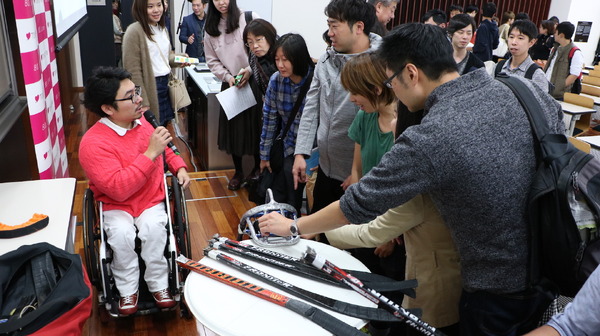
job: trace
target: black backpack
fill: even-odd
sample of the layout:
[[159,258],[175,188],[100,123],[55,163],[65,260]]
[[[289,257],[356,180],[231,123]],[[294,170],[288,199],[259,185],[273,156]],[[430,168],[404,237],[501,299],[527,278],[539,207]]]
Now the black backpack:
[[31,245],[24,245],[15,250],[0,256],[0,335],[16,336],[32,334],[37,331],[47,335],[71,335],[81,331],[81,327],[90,315],[92,306],[92,292],[79,255],[69,253],[47,243],[39,243]]
[[[537,69],[541,69],[541,67],[535,63],[532,63],[527,69],[525,74],[524,77],[531,80],[533,76],[533,75]],[[504,65],[507,61],[507,59],[503,59],[496,64],[496,65],[494,74],[496,78],[501,72]]]
[[[527,79],[532,80],[534,74],[537,69],[542,69],[540,66],[535,63],[532,63],[527,69],[525,75],[523,76]],[[507,59],[503,59],[497,63],[494,72],[494,77],[499,77],[497,76],[501,73],[505,63],[509,60]],[[548,83],[548,93],[552,93],[555,87],[549,80]]]
[[538,165],[528,196],[528,218],[530,229],[530,237],[529,275],[532,286],[548,279],[554,284],[560,294],[571,297],[575,295],[588,277],[596,268],[600,261],[600,241],[597,230],[600,211],[600,162],[592,156],[575,148],[564,134],[550,134],[547,120],[539,103],[527,86],[520,80],[501,73],[497,78],[512,90],[527,113],[537,145]]

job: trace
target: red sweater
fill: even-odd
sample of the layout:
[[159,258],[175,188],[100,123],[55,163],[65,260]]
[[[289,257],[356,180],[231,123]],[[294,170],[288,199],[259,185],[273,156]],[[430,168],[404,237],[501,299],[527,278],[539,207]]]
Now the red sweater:
[[[89,184],[96,200],[103,202],[103,210],[123,210],[135,217],[139,216],[143,211],[165,200],[165,190],[163,180],[163,155],[159,156],[153,161],[142,154],[147,150],[150,137],[154,129],[147,121],[141,118],[142,124],[126,132],[124,136],[119,135],[112,129],[99,121],[89,129],[83,137],[79,149],[79,160],[89,180]],[[165,148],[169,169],[174,175],[181,168],[186,166],[182,158],[176,155],[169,148]]]

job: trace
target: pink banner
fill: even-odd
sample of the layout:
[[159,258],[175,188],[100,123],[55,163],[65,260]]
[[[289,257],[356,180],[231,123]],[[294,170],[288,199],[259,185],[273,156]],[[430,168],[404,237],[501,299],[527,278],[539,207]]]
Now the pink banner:
[[46,179],[68,177],[68,170],[66,149],[56,63],[54,35],[53,35],[49,0],[13,0],[19,44],[21,52],[21,58],[32,132],[38,168],[41,179]]

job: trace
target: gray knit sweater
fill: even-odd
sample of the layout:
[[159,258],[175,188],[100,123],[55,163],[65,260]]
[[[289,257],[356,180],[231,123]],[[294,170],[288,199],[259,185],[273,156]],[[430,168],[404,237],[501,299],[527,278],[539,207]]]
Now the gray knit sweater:
[[[366,222],[389,209],[404,203],[420,193],[429,193],[450,229],[461,257],[461,270],[465,290],[485,290],[498,293],[508,293],[523,290],[527,284],[527,237],[525,213],[526,198],[535,168],[534,145],[530,125],[523,109],[511,91],[501,83],[493,79],[482,68],[437,87],[426,100],[425,115],[420,125],[408,128],[376,167],[356,184],[352,185],[341,199],[341,209],[351,223]],[[531,88],[543,107],[552,132],[564,132],[561,107],[553,98],[525,80],[525,84]]]

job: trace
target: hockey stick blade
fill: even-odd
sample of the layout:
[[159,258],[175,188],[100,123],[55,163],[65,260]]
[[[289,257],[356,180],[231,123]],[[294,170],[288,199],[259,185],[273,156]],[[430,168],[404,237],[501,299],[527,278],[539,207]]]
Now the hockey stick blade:
[[177,263],[182,267],[211,278],[225,284],[286,308],[301,315],[335,335],[342,336],[365,336],[366,334],[342,321],[326,313],[319,309],[301,301],[269,290],[210,267],[206,266],[180,255],[176,259]]
[[244,263],[232,257],[212,249],[207,249],[204,254],[212,259],[220,261],[249,275],[260,279],[278,288],[305,300],[331,310],[345,315],[367,320],[395,322],[399,322],[397,318],[392,314],[384,309],[367,307],[353,304],[334,299],[303,289]]

